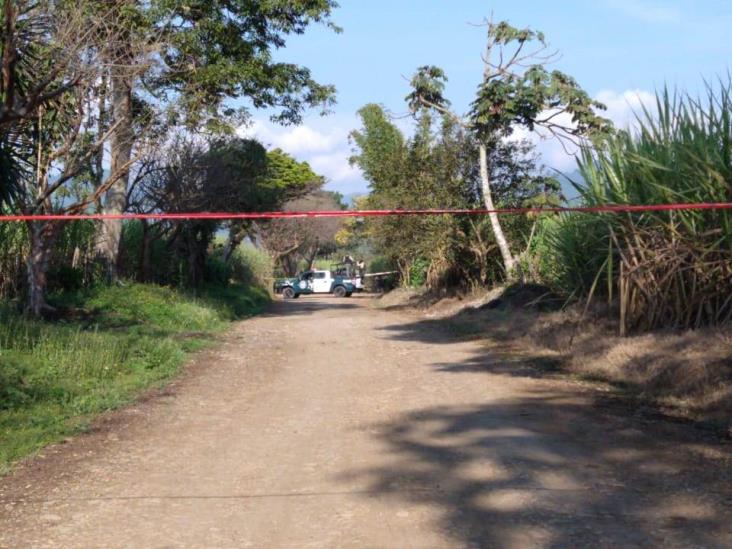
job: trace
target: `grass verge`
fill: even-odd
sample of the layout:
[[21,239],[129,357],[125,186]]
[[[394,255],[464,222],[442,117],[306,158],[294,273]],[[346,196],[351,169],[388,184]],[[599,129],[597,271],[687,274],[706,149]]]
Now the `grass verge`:
[[257,314],[270,298],[262,289],[232,286],[206,288],[195,296],[152,285],[131,284],[123,287],[103,287],[77,294],[57,296],[53,303],[74,313],[54,322],[31,321],[9,310],[0,310],[0,474],[7,472],[13,462],[67,436],[86,428],[95,415],[131,402],[145,390],[163,382],[175,374],[189,353],[201,349],[210,343],[214,334],[223,330],[230,321]]

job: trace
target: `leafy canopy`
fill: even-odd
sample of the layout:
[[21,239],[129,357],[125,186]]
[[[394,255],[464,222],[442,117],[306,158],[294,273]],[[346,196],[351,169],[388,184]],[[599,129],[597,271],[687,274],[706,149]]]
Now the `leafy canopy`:
[[[611,122],[595,112],[606,109],[604,105],[592,99],[578,84],[574,78],[558,70],[548,71],[545,65],[553,59],[554,54],[543,55],[548,46],[543,33],[526,28],[520,30],[504,21],[496,24],[488,23],[488,42],[486,50],[484,77],[480,84],[464,125],[474,131],[481,140],[488,141],[512,134],[517,125],[533,131],[539,126],[560,139],[587,138],[592,140],[612,132]],[[423,66],[418,68],[411,81],[412,92],[406,98],[410,108],[415,113],[422,108],[431,108],[448,114],[449,103],[443,94],[447,78],[443,70],[434,66]],[[527,48],[536,48],[525,54]]]
[[303,109],[316,106],[326,109],[334,103],[335,87],[316,82],[307,67],[274,60],[274,53],[285,46],[287,35],[301,35],[311,23],[322,23],[336,31],[341,30],[330,21],[331,11],[338,6],[334,0],[263,0],[255,2],[244,0],[154,0],[148,3],[139,3],[137,8],[145,12],[151,36],[159,36],[162,65],[148,80],[155,95],[160,98],[172,95],[179,99],[179,114],[187,124],[203,123],[215,129],[223,127],[221,120],[246,117],[246,108],[233,108],[225,102],[228,98],[247,98],[254,108],[275,108],[274,121],[287,124],[300,123]]

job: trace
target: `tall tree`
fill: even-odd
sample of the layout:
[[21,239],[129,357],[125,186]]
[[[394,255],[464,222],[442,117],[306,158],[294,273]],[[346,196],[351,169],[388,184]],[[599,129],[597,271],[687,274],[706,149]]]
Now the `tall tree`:
[[[129,162],[134,146],[132,126],[133,105],[136,97],[149,95],[151,99],[171,104],[166,114],[172,123],[213,132],[228,132],[233,124],[247,117],[247,108],[231,108],[228,99],[247,98],[254,108],[276,108],[273,120],[284,124],[299,123],[305,109],[316,106],[325,109],[334,102],[334,87],[315,82],[307,68],[293,64],[274,61],[272,52],[285,46],[288,35],[302,34],[311,23],[323,23],[338,31],[330,20],[331,11],[338,5],[332,0],[283,0],[275,2],[243,2],[239,0],[202,1],[193,3],[176,0],[154,0],[150,2],[122,0],[117,4],[133,24],[128,43],[120,42],[120,51],[129,55],[134,41],[154,42],[156,46],[155,58],[158,62],[154,68],[139,78],[133,78],[128,74],[112,74],[112,110],[120,124],[116,131],[111,154],[113,164]],[[114,278],[114,265],[119,248],[120,222],[106,222],[99,248]],[[115,213],[124,208],[127,180],[124,175],[107,193],[105,211]]]
[[[374,208],[479,208],[482,202],[481,180],[476,162],[478,142],[473,133],[467,131],[449,115],[434,116],[427,109],[418,112],[412,137],[406,138],[379,106],[369,105],[360,110],[362,128],[350,134],[356,149],[351,160],[362,169],[372,191],[360,206]],[[455,285],[467,286],[497,281],[501,276],[493,266],[496,262],[496,241],[487,223],[468,216],[433,216],[429,217],[380,218],[348,223],[351,234],[360,234],[370,239],[379,253],[385,255],[397,265],[405,283],[409,283],[415,269],[426,269],[426,282],[432,287]],[[488,151],[491,181],[495,198],[506,206],[520,206],[545,192],[557,192],[537,168],[532,148],[528,143],[520,141],[500,141]],[[507,225],[507,239],[517,243],[523,239],[526,228],[520,219],[514,219]]]
[[[104,33],[99,21],[84,16],[84,2],[70,3],[62,8],[54,2],[42,0],[3,0],[0,15],[0,206],[8,204],[20,190],[19,186],[23,178],[30,175],[35,152],[32,127],[38,120],[39,110],[48,107],[75,88],[98,69],[83,60],[82,53]],[[109,23],[115,25],[113,17]]]
[[[9,24],[6,18],[3,56],[13,58],[25,52],[32,56],[34,64],[31,68],[15,62],[6,63],[3,79],[3,98],[13,97],[6,104],[6,124],[2,128],[2,144],[10,144],[9,135],[22,147],[2,156],[4,165],[13,164],[22,168],[13,171],[14,184],[12,205],[25,214],[70,214],[83,212],[105,192],[128,166],[121,166],[100,185],[93,184],[87,176],[93,160],[117,128],[117,121],[112,121],[108,128],[98,133],[88,124],[90,112],[94,109],[95,88],[101,74],[108,70],[111,62],[118,62],[108,47],[123,30],[122,22],[112,14],[101,18],[88,10],[86,3],[45,2],[21,3],[24,9],[17,11],[5,9],[5,17],[15,17],[15,23]],[[27,258],[28,306],[31,313],[38,316],[47,306],[45,299],[46,275],[55,242],[63,226],[61,222],[29,221],[27,226],[31,249]],[[33,108],[33,113],[23,114],[25,108]],[[69,74],[73,74],[73,85],[69,84]],[[39,94],[38,90],[52,90]],[[66,69],[59,71],[57,64]]]
[[[475,134],[478,140],[478,153],[483,202],[486,209],[496,209],[492,188],[489,150],[511,134],[518,125],[533,131],[542,129],[562,142],[598,139],[612,130],[612,123],[596,114],[596,110],[604,110],[604,105],[591,99],[573,78],[559,71],[549,71],[546,67],[557,55],[550,51],[543,33],[526,28],[521,30],[504,21],[497,23],[486,21],[487,43],[483,59],[484,67],[482,81],[467,117],[461,117],[450,110],[450,104],[443,95],[446,76],[442,69],[432,66],[421,66],[411,80],[413,91],[406,97],[414,113],[424,109],[434,109],[453,118],[458,123]],[[494,235],[501,252],[506,273],[511,278],[516,276],[517,261],[496,213],[490,213],[489,217]]]
[[[238,191],[239,202],[229,202],[229,208],[239,211],[274,211],[280,209],[285,203],[297,199],[322,186],[324,181],[322,177],[314,173],[307,162],[300,162],[280,149],[265,152],[261,163],[250,164],[246,162],[246,157],[242,158],[231,145],[219,149],[215,152],[218,168],[209,174],[209,179],[213,182],[223,180],[249,179],[246,185],[241,185]],[[228,263],[234,251],[246,236],[252,235],[253,223],[242,220],[233,220],[228,223],[229,234],[223,259]],[[253,142],[249,140],[238,140],[239,147],[244,144]]]

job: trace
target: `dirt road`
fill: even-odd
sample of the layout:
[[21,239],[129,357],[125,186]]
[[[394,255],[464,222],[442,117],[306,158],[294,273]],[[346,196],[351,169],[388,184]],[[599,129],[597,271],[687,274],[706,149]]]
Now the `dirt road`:
[[307,298],[273,305],[270,313],[238,324],[216,350],[202,354],[178,381],[143,403],[111,415],[91,433],[49,450],[0,481],[0,547],[405,547],[732,546],[732,475],[730,447],[693,428],[651,421],[597,401],[598,391],[574,382],[546,377],[525,357],[502,353],[481,342],[466,342],[414,317],[370,309],[367,299]]

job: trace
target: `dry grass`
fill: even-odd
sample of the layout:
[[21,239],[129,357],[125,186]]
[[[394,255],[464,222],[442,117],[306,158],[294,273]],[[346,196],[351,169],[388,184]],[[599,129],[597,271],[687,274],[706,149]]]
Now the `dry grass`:
[[515,315],[525,317],[517,321],[528,325],[522,341],[528,346],[555,351],[562,356],[564,369],[579,375],[611,382],[632,389],[641,399],[651,401],[661,406],[669,413],[726,425],[732,423],[732,336],[729,328],[710,328],[682,332],[660,331],[632,337],[617,337],[617,326],[600,318],[582,319],[577,310],[540,315],[522,312]]
[[[537,367],[549,356],[559,369],[585,379],[610,382],[637,401],[659,407],[665,414],[711,423],[726,429],[732,426],[732,331],[729,327],[707,328],[691,331],[657,331],[631,337],[618,337],[617,320],[610,320],[606,311],[594,310],[583,316],[580,308],[551,312],[540,312],[534,300],[524,299],[520,292],[514,292],[512,298],[497,297],[495,290],[482,296],[475,295],[459,301],[453,299],[438,301],[427,308],[419,308],[420,315],[439,321],[450,333],[470,339],[483,338],[504,348],[536,358]],[[390,297],[391,307],[412,306],[408,295]]]

